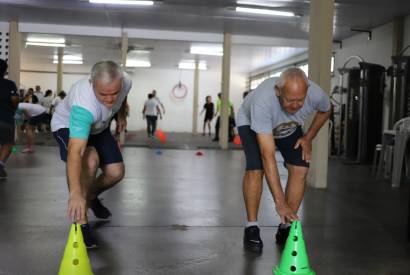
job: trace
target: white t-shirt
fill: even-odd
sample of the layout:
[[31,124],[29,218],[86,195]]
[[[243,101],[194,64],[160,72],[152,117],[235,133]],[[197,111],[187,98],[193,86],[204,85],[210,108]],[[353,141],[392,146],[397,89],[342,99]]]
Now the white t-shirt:
[[61,97],[57,96],[57,97],[53,99],[52,104],[52,105],[55,109],[62,100]]
[[85,109],[93,115],[93,123],[91,127],[90,134],[99,134],[108,127],[112,118],[120,109],[133,84],[126,73],[124,73],[122,88],[118,96],[117,100],[111,108],[105,106],[96,98],[89,76],[83,79],[78,81],[72,85],[67,95],[56,108],[51,122],[51,128],[53,132],[63,128],[69,128],[70,122],[70,113],[74,105]]
[[145,115],[153,116],[157,116],[158,112],[157,108],[158,106],[158,100],[154,97],[155,98],[148,99],[144,104],[146,109],[145,110]]
[[42,101],[44,97],[44,94],[40,91],[34,91],[33,94],[34,95],[38,98],[39,102],[43,102]]
[[42,106],[38,104],[28,103],[19,103],[18,105],[18,109],[25,111],[29,116],[30,117],[34,117],[46,112],[46,109]]
[[48,97],[43,97],[42,102],[41,100],[41,105],[45,108],[47,112],[50,112],[50,109],[52,105],[52,103],[54,99],[52,96],[46,96]]

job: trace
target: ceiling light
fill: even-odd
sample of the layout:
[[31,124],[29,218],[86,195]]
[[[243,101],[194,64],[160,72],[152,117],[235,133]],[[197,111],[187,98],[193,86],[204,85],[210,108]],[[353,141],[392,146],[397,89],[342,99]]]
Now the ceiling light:
[[154,1],[146,1],[140,0],[142,1],[134,0],[89,0],[90,3],[103,4],[122,5],[138,5],[149,6],[154,4]]
[[219,56],[223,56],[223,49],[222,45],[192,45],[190,49],[190,53],[193,54],[212,55]]
[[[83,64],[83,60],[63,60],[63,62],[61,63],[66,64]],[[58,60],[53,60],[53,64],[58,64]]]
[[[278,5],[279,3],[276,2],[291,2],[295,0],[275,0],[276,3],[270,3],[266,1],[260,0],[238,0],[235,2],[239,5],[257,6],[266,7],[278,7]],[[301,2],[305,2],[309,3],[309,1],[307,0]],[[300,1],[302,0],[298,0]]]
[[[81,61],[83,60],[82,56],[76,55],[63,55],[63,60],[66,61],[70,60],[75,61]],[[55,55],[53,56],[54,60],[58,60],[58,55]]]
[[60,43],[51,43],[35,42],[26,42],[26,46],[39,46],[56,47],[64,47],[67,45]]
[[126,63],[126,67],[151,67],[151,65],[150,61],[140,60],[131,59],[127,59]]
[[249,13],[267,15],[280,16],[291,17],[296,16],[295,13],[291,12],[287,12],[274,10],[270,9],[259,9],[243,7],[236,7],[236,11],[238,12]]
[[[195,61],[193,60],[183,60],[179,63],[178,68],[181,69],[189,69],[194,70],[196,66],[195,65]],[[198,69],[201,70],[207,70],[207,66],[206,61],[202,60],[200,62],[199,60]]]
[[65,44],[65,42],[66,42],[64,37],[60,37],[44,36],[29,36],[26,41],[29,42],[40,43],[44,43],[61,44]]
[[148,50],[131,50],[127,53],[130,54],[149,54],[152,52]]

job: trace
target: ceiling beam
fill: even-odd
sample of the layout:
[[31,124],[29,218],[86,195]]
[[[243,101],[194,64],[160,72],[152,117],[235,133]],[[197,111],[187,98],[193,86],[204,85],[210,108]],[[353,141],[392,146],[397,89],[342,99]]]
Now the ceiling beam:
[[[106,27],[83,26],[65,25],[48,24],[26,23],[19,23],[19,28],[21,32],[32,33],[46,33],[51,34],[74,35],[109,37],[122,37],[122,32],[128,32],[128,38],[150,39],[159,40],[185,41],[215,43],[223,43],[223,34],[217,33],[212,33],[180,31],[142,29]],[[286,38],[257,36],[241,35],[232,35],[232,44],[285,47],[283,46],[300,48],[307,47],[309,41],[301,39],[290,39]]]

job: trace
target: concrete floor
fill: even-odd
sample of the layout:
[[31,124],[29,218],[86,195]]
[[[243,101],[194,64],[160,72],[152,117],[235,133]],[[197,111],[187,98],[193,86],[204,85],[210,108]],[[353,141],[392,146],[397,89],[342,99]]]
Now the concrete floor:
[[[152,138],[148,138],[145,131],[128,131],[126,134],[125,143],[125,147],[144,147],[154,149],[182,149],[186,150],[189,149],[193,150],[198,149],[219,149],[219,142],[213,142],[214,134],[211,136],[203,136],[200,134],[194,135],[191,133],[167,132],[165,133],[167,139],[165,143],[160,142],[156,137]],[[38,145],[53,146],[57,146],[57,143],[51,134],[52,133],[48,133],[41,132],[36,134],[35,144]],[[26,136],[22,134],[18,142],[19,145],[24,145],[26,142]],[[230,149],[242,149],[241,145],[236,145],[230,142],[228,145]]]
[[[90,217],[100,240],[101,248],[88,252],[95,275],[172,274],[272,274],[272,267],[278,263],[281,253],[274,243],[274,233],[279,220],[274,213],[273,201],[266,187],[261,205],[260,220],[265,247],[262,255],[257,257],[244,251],[242,245],[243,227],[245,216],[242,199],[241,180],[243,173],[244,158],[242,151],[205,150],[202,157],[195,156],[195,150],[163,150],[161,155],[148,148],[125,148],[123,152],[127,170],[125,181],[103,195],[104,203],[114,213],[111,222],[99,222]],[[408,186],[392,190],[387,183],[374,181],[367,166],[346,166],[335,160],[330,160],[329,175],[329,188],[325,190],[308,189],[300,213],[311,266],[320,275],[380,275],[389,274],[401,275],[410,274],[410,246],[406,238]],[[57,274],[70,226],[65,217],[67,193],[64,165],[59,159],[56,147],[37,146],[36,153],[31,155],[13,154],[8,164],[9,180],[0,183],[0,275],[40,275]],[[279,164],[282,179],[286,180],[286,170]]]

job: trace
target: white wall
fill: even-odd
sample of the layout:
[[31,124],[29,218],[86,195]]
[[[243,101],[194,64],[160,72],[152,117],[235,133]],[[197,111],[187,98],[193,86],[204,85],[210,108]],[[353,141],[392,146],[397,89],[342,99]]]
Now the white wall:
[[[393,24],[389,23],[372,30],[372,40],[368,40],[366,33],[356,35],[344,40],[342,49],[335,48],[335,75],[332,79],[332,87],[339,84],[339,75],[337,68],[341,68],[349,56],[357,55],[361,56],[364,60],[366,62],[379,64],[387,68],[391,64],[392,46],[392,38]],[[357,66],[357,62],[351,61],[347,67]]]
[[[184,132],[192,132],[193,94],[194,71],[189,70],[177,70],[155,69],[151,68],[149,69],[139,69],[130,75],[133,82],[133,86],[128,98],[131,113],[128,122],[128,130],[138,130],[145,129],[146,123],[142,118],[142,114],[143,104],[147,98],[147,94],[154,89],[157,90],[158,96],[165,106],[166,112],[163,120],[159,122],[159,127],[165,131]],[[218,71],[200,71],[199,92],[199,105],[198,112],[200,112],[204,103],[206,95],[211,95],[215,104],[217,96],[221,89],[221,73]],[[37,85],[41,86],[43,91],[47,89],[55,90],[56,84],[56,73],[21,72],[21,79],[22,87],[27,88]],[[246,79],[246,75],[231,73],[230,98],[234,105],[236,112],[242,101],[242,94],[245,90]],[[188,87],[188,94],[186,98],[182,100],[177,100],[171,96],[171,89],[180,81]],[[63,89],[69,92],[69,87],[76,81],[87,76],[83,74],[64,74],[63,81]],[[198,118],[198,130],[202,132],[203,115]]]
[[[56,73],[47,73],[25,72],[21,72],[20,76],[21,80],[20,87],[26,89],[33,88],[37,85],[41,86],[43,92],[48,89],[52,90],[56,94]],[[69,89],[72,83],[86,76],[82,74],[63,74],[63,90],[67,92]]]

